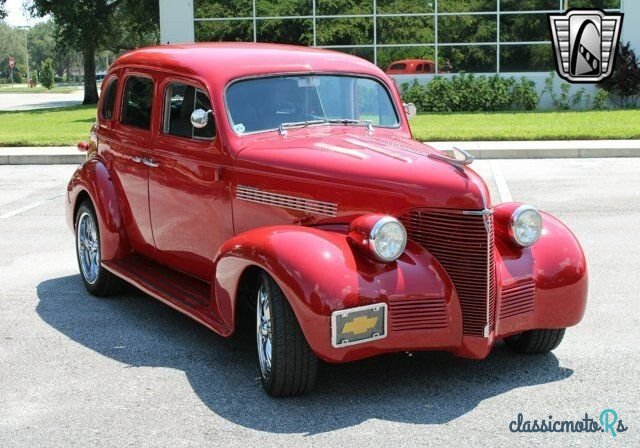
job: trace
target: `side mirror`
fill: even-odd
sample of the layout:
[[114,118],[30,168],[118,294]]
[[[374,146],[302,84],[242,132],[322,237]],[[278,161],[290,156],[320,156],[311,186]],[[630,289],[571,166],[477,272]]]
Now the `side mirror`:
[[414,103],[404,103],[403,106],[408,120],[414,117],[417,113],[417,109]]
[[201,129],[207,126],[208,122],[208,117],[210,113],[213,115],[213,111],[211,110],[206,111],[202,109],[197,109],[193,111],[190,119],[191,123],[194,128]]

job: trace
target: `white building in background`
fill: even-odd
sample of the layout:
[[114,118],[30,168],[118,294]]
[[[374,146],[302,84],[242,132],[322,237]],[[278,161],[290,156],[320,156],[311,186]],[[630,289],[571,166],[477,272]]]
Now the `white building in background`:
[[[413,58],[428,59],[435,61],[436,72],[446,71],[526,77],[535,81],[541,91],[548,73],[555,70],[547,14],[564,12],[566,7],[600,7],[609,12],[621,12],[625,15],[622,31],[622,42],[630,41],[636,50],[640,50],[640,0],[435,0],[410,2],[399,0],[356,0],[357,10],[335,9],[336,2],[320,0],[176,0],[160,0],[161,42],[166,43],[185,43],[197,41],[223,41],[278,42],[323,47],[358,55],[384,68],[394,60]],[[427,83],[434,74],[394,75],[399,83],[415,79]],[[576,89],[584,87],[593,95],[595,86],[572,86]],[[542,98],[541,107],[550,106],[550,98]]]

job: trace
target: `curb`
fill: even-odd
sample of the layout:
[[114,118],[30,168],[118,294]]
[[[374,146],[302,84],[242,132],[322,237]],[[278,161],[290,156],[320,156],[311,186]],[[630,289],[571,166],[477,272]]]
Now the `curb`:
[[[640,140],[604,140],[602,141],[528,141],[516,142],[512,141],[478,142],[426,142],[427,145],[454,155],[453,147],[464,149],[479,160],[488,159],[547,159],[570,158],[621,158],[640,157]],[[37,165],[82,164],[86,159],[86,155],[74,147],[42,147],[0,148],[0,165]]]
[[477,159],[545,159],[570,158],[617,158],[640,157],[640,140],[616,140],[612,141],[554,141],[500,142],[429,142],[428,145],[453,155],[453,146],[466,150]]
[[82,164],[86,159],[86,154],[81,152],[75,147],[26,147],[22,148],[0,148],[0,165],[48,165],[71,164]]

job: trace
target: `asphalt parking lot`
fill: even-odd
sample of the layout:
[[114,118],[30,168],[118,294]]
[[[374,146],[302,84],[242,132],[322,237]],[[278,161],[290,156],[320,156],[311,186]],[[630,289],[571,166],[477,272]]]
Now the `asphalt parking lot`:
[[[640,299],[640,243],[637,229],[640,222],[640,159],[550,160],[477,161],[474,166],[488,181],[496,202],[510,195],[516,200],[531,203],[563,219],[580,238],[590,263],[590,298],[584,322],[567,332],[563,343],[553,354],[531,357],[512,354],[500,343],[485,361],[468,361],[440,353],[397,354],[345,365],[323,366],[315,394],[297,399],[273,400],[264,394],[255,373],[253,339],[241,338],[224,339],[132,288],[121,296],[100,300],[86,294],[78,274],[72,236],[65,223],[62,194],[74,166],[0,166],[0,447],[47,446],[288,446],[356,446],[360,448],[390,446],[640,446]],[[565,434],[510,433],[509,424],[521,412],[526,419],[580,420],[587,414],[596,420],[604,409],[614,409],[628,429],[613,438],[610,433]]]

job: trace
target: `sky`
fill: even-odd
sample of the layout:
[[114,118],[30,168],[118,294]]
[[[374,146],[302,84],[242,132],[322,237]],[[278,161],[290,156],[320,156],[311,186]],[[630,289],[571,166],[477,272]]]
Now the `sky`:
[[23,6],[24,0],[7,0],[6,7],[8,14],[4,21],[11,26],[16,26],[33,25],[46,19],[38,18],[31,18],[27,12],[26,13]]

